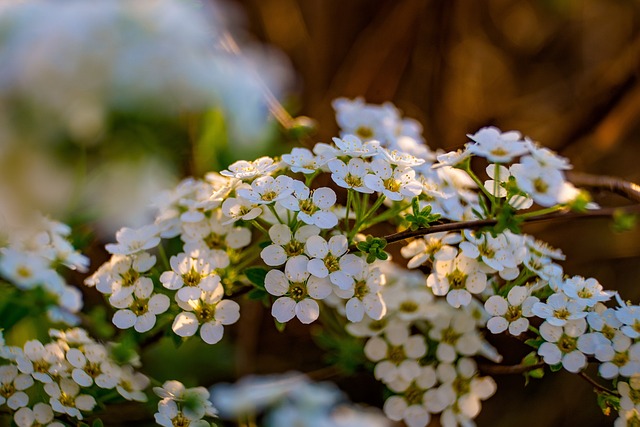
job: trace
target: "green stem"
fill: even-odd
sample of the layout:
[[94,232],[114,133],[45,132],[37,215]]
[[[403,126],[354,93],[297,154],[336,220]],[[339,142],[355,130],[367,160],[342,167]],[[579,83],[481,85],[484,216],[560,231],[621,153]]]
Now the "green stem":
[[496,201],[494,196],[490,194],[478,177],[474,174],[469,165],[467,165],[463,170],[467,173],[489,200],[491,203],[491,212],[493,213],[495,209]]
[[267,230],[256,220],[254,219],[255,220],[251,220],[250,223],[267,236],[269,236],[269,234]]
[[499,202],[500,199],[498,195],[499,193],[499,180],[500,164],[495,162],[494,167],[494,175],[493,182],[494,180],[493,191],[495,199],[493,200],[497,203],[492,204],[492,216],[495,216],[498,206],[497,206]]
[[162,243],[158,245],[158,253],[165,269],[166,270],[170,271],[172,270],[166,252]]
[[352,189],[348,189],[347,194],[347,198],[345,210],[345,230],[348,235],[349,231],[349,218],[352,200],[353,198],[353,191]]
[[268,207],[274,215],[278,221],[282,224],[285,224],[280,217],[277,212],[275,208],[274,204],[269,204]]
[[517,218],[521,219],[525,219],[532,218],[545,215],[559,211],[563,209],[565,209],[565,207],[560,205],[556,205],[551,207],[530,212],[523,213],[515,216]]
[[311,174],[307,174],[305,177],[305,185],[308,187],[312,186],[311,185],[311,184],[315,178],[320,172],[321,171],[317,170]]
[[380,222],[385,221],[396,216],[401,212],[406,209],[411,205],[407,204],[398,204],[397,206],[386,211],[366,222],[362,225],[362,229],[368,228]]

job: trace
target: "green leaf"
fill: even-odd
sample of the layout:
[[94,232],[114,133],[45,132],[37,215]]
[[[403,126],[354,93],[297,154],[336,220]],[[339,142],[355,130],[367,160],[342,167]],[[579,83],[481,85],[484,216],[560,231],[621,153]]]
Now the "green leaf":
[[626,213],[622,210],[615,210],[613,216],[613,222],[612,227],[613,231],[620,233],[633,230],[637,224],[638,215]]
[[260,267],[251,267],[253,268],[248,268],[244,271],[245,275],[250,282],[255,285],[260,289],[264,289],[265,278],[268,271],[264,268]]
[[597,392],[597,401],[598,405],[601,409],[604,415],[608,416],[611,414],[611,410],[620,411],[620,398],[616,396],[610,395],[612,394],[601,392]]
[[269,294],[265,291],[261,289],[252,289],[247,295],[249,299],[254,300],[261,300],[268,296]]
[[103,427],[104,425],[101,419],[97,418],[99,419],[94,420],[92,427]]
[[538,339],[529,339],[525,341],[525,344],[537,349],[545,342],[544,339],[540,338],[536,338]]

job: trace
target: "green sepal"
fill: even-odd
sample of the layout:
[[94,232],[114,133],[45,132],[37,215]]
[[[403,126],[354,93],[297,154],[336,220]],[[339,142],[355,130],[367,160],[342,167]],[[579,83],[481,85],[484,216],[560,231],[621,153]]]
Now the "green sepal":
[[526,344],[536,349],[537,349],[545,342],[544,339],[540,338],[537,338],[533,339],[528,339],[525,341],[525,345]]
[[268,271],[264,268],[260,267],[250,267],[252,268],[247,268],[244,272],[245,275],[250,282],[260,289],[265,289],[265,278]]
[[274,323],[276,328],[279,332],[284,332],[284,331],[286,327],[286,323],[282,323],[274,319]]
[[612,395],[608,393],[602,392],[597,392],[597,404],[601,409],[604,415],[608,416],[611,415],[611,410],[618,411],[620,410],[620,397]]
[[557,372],[561,370],[563,366],[562,367],[562,363],[560,363],[553,365],[549,365],[550,370],[553,372]]

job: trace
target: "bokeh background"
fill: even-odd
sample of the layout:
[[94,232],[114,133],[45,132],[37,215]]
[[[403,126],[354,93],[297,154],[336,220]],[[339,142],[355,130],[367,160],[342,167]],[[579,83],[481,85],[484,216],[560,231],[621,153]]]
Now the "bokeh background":
[[[640,2],[628,0],[269,0],[235,0],[245,14],[250,34],[286,52],[297,74],[297,91],[288,103],[296,113],[311,116],[319,122],[317,140],[327,142],[337,131],[330,102],[336,97],[362,97],[372,103],[394,102],[405,114],[423,123],[425,139],[432,149],[459,149],[467,140],[464,135],[492,124],[505,130],[515,129],[570,158],[576,171],[617,176],[640,183]],[[526,386],[521,376],[498,378],[498,394],[485,404],[477,423],[482,426],[610,426],[613,420],[601,414],[589,385],[580,378],[562,372]],[[640,234],[636,231],[615,234],[606,220],[587,220],[528,226],[525,230],[563,249],[567,257],[565,272],[596,277],[607,289],[619,289],[626,299],[640,300]],[[603,204],[623,205],[630,203],[616,196],[595,193],[596,200]],[[364,382],[351,386],[351,393],[362,396],[371,384]],[[269,370],[268,364],[256,363],[256,369]],[[514,362],[522,349],[514,348]]]
[[[253,66],[281,98],[291,114],[311,116],[319,123],[313,141],[329,142],[338,132],[330,102],[337,97],[363,97],[370,103],[394,102],[408,117],[416,118],[424,127],[424,136],[432,149],[454,150],[467,142],[466,134],[491,124],[505,131],[515,129],[570,158],[576,171],[616,176],[640,183],[640,1],[628,0],[224,0],[228,28],[246,52],[261,54]],[[179,178],[225,167],[231,160],[289,151],[293,142],[273,127],[259,142],[227,132],[231,128],[247,128],[250,119],[265,112],[249,94],[228,83],[218,95],[229,102],[222,111],[206,109],[159,117],[139,108],[120,110],[111,104],[89,116],[90,127],[74,125],[87,123],[87,106],[103,106],[112,90],[93,91],[107,64],[124,64],[125,77],[150,86],[155,80],[138,80],[138,75],[154,76],[164,63],[202,72],[199,62],[189,68],[187,46],[208,47],[210,39],[179,20],[143,20],[141,34],[159,22],[156,32],[164,36],[155,57],[146,45],[134,46],[128,34],[103,21],[82,20],[69,24],[42,12],[33,20],[0,33],[0,41],[12,45],[30,38],[1,38],[16,31],[44,28],[59,37],[49,37],[36,49],[0,49],[0,144],[0,199],[7,205],[2,186],[19,190],[18,171],[37,172],[35,199],[51,201],[53,215],[74,225],[97,220],[98,213],[109,220],[100,222],[101,231],[88,233],[82,249],[92,258],[91,272],[107,259],[103,244],[112,241],[114,229],[146,219],[131,216],[132,206],[147,206],[145,196],[174,184]],[[317,328],[290,323],[284,334],[277,332],[268,310],[257,303],[243,301],[239,323],[225,329],[225,341],[213,347],[191,341],[177,349],[168,338],[151,344],[142,355],[145,371],[159,381],[178,378],[190,387],[234,380],[245,374],[282,372],[293,369],[337,382],[356,402],[382,406],[384,389],[361,367],[345,377],[328,367]],[[525,386],[522,376],[499,377],[497,395],[485,403],[478,421],[479,426],[562,427],[611,425],[614,419],[601,414],[590,386],[579,377],[561,372]],[[640,231],[613,233],[609,220],[585,220],[527,225],[524,230],[560,248],[566,253],[565,272],[596,277],[608,289],[618,289],[627,300],[640,301]],[[113,425],[152,425],[153,403],[144,414],[125,405],[109,414]],[[83,288],[96,333],[103,327],[105,337],[114,332],[98,294]],[[64,113],[64,126],[57,127],[38,101],[34,113],[18,101],[34,94],[51,97],[53,113]],[[134,52],[124,58],[95,50],[90,35],[104,41],[108,33],[120,52]],[[507,343],[506,363],[517,363],[528,350],[517,341]],[[609,206],[630,204],[623,197],[594,193],[597,202]],[[154,106],[172,107],[175,100],[163,82],[163,98],[152,100]],[[198,79],[176,80],[177,94],[197,85]],[[43,85],[14,86],[15,77],[30,77]],[[227,74],[250,70],[240,81],[252,80],[252,71],[244,63]],[[200,13],[216,29],[220,15]],[[27,338],[38,326],[32,324],[15,333]],[[233,82],[225,73],[216,82]],[[16,117],[24,122],[10,132]],[[132,94],[146,85],[131,84]],[[210,0],[183,0],[196,5]],[[86,62],[70,62],[70,58],[90,59]],[[185,51],[174,48],[183,39]],[[0,0],[1,6],[21,1]],[[203,94],[198,87],[188,94]],[[80,287],[83,276],[73,280]],[[99,93],[97,99],[82,96]],[[83,90],[68,93],[67,87]],[[235,125],[224,120],[236,117]]]

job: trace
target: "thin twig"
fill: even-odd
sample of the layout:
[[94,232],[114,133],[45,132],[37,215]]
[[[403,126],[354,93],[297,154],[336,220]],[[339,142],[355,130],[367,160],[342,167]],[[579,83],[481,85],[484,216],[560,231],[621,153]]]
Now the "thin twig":
[[[409,238],[447,231],[454,231],[468,229],[476,229],[496,225],[498,220],[492,219],[484,219],[480,220],[475,220],[454,222],[434,225],[428,228],[422,228],[415,230],[407,230],[389,235],[383,237],[388,244],[398,242]],[[620,212],[630,214],[640,214],[640,204],[625,207],[607,208],[585,211],[587,212],[559,212],[541,216],[527,218],[522,221],[525,223],[530,223],[561,219],[566,220],[570,220],[586,218],[599,218],[610,217]]]
[[615,391],[609,389],[603,386],[590,377],[585,373],[580,371],[577,375],[582,378],[594,387],[597,391],[609,394],[615,396],[619,396],[619,394]]
[[516,365],[493,365],[485,364],[479,365],[479,369],[483,374],[490,375],[509,375],[520,374],[534,370],[542,368],[547,364],[543,362],[539,362],[539,363],[531,365],[518,364]]
[[640,185],[614,177],[609,176],[595,175],[577,172],[567,172],[567,179],[577,186],[595,189],[602,189],[622,196],[632,201],[640,202]]

